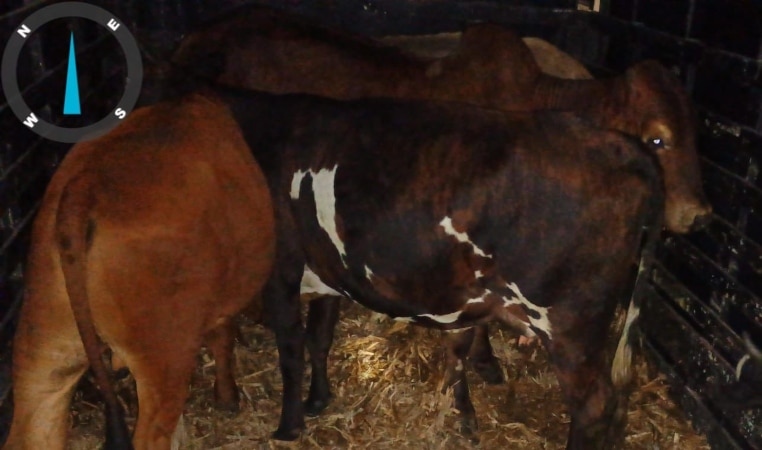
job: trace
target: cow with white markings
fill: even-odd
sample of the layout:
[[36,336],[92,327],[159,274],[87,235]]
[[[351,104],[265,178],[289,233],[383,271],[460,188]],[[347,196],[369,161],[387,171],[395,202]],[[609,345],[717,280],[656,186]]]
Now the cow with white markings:
[[[283,409],[276,439],[295,439],[303,428],[305,408],[302,398],[305,334],[300,312],[300,292],[305,286],[342,295],[396,319],[445,330],[458,330],[494,320],[531,329],[547,348],[568,406],[571,419],[568,449],[612,448],[621,438],[627,399],[612,381],[605,341],[616,307],[630,300],[643,241],[659,233],[663,208],[662,184],[655,158],[634,141],[618,133],[601,130],[579,118],[564,113],[507,113],[455,104],[408,102],[382,99],[342,102],[305,96],[277,96],[234,92],[228,99],[244,130],[246,139],[267,176],[276,209],[277,249],[274,272],[263,293],[269,324],[275,332],[283,380]],[[475,427],[475,416],[465,383],[455,383],[455,404],[468,428]],[[459,380],[471,340],[463,339],[450,349],[454,370],[448,375]]]
[[[698,159],[695,150],[695,127],[692,106],[678,79],[664,67],[654,61],[637,63],[620,76],[592,81],[582,66],[573,67],[572,58],[560,56],[535,40],[522,40],[511,30],[492,24],[471,25],[458,34],[417,38],[409,36],[390,41],[407,49],[402,51],[361,36],[325,28],[288,13],[256,6],[235,11],[229,16],[186,37],[172,58],[182,77],[201,71],[218,82],[237,87],[279,93],[307,93],[340,99],[383,97],[455,101],[507,111],[525,111],[543,109],[574,111],[604,128],[621,131],[647,144],[659,161],[664,178],[666,226],[673,232],[684,233],[708,220],[712,212],[702,190]],[[317,414],[327,405],[330,393],[326,369],[327,348],[332,338],[331,327],[323,326],[310,332],[321,336],[322,343],[311,348],[312,382],[308,413]],[[481,325],[458,339],[475,336],[468,360],[484,380],[493,383],[502,381],[502,372],[489,344],[486,326]],[[323,297],[310,303],[308,325],[323,323],[321,318],[336,317],[337,299]],[[449,48],[446,52],[411,55],[421,38],[432,44],[437,41]],[[520,342],[535,338],[531,324],[518,311],[516,317],[524,323]],[[627,363],[624,357],[617,372],[626,372]],[[638,308],[634,304],[629,319],[631,325]]]

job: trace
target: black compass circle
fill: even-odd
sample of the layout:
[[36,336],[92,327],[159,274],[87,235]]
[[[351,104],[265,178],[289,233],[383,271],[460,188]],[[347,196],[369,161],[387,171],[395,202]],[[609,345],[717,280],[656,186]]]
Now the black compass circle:
[[[138,99],[142,85],[143,69],[141,54],[136,40],[126,26],[110,12],[97,6],[81,2],[64,2],[45,7],[27,17],[14,31],[5,48],[1,63],[2,86],[8,103],[16,117],[30,129],[47,139],[68,143],[73,143],[91,139],[102,135],[116,126],[132,111]],[[115,38],[123,50],[127,68],[123,94],[120,100],[107,116],[97,122],[86,126],[74,128],[61,127],[39,119],[26,103],[20,91],[17,76],[17,62],[22,49],[29,36],[47,23],[56,19],[73,17],[89,19],[106,28]]]

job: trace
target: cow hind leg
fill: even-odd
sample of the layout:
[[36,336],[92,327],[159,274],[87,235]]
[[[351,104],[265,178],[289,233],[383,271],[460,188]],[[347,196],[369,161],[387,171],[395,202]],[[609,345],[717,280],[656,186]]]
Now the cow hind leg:
[[229,320],[215,328],[208,333],[205,338],[206,343],[215,360],[215,380],[214,385],[215,407],[220,410],[232,412],[238,412],[240,407],[238,391],[234,376],[234,368],[233,353],[236,335],[239,331],[232,320]]
[[[51,314],[48,308],[33,308],[31,302],[22,314],[14,340],[13,375],[14,414],[4,449],[39,449],[56,450],[65,448],[67,432],[69,427],[69,406],[75,386],[87,367],[87,361],[73,321],[67,326],[62,326],[62,321],[58,323],[66,314]],[[35,316],[30,322],[30,314]]]
[[174,448],[175,432],[189,392],[189,385],[195,365],[196,355],[201,345],[173,349],[167,352],[157,351],[129,364],[136,382],[139,409],[133,442],[136,450],[149,449],[153,450]]
[[305,413],[309,416],[316,416],[327,407],[332,397],[327,370],[327,359],[333,340],[335,326],[339,317],[340,297],[327,296],[312,300],[309,304],[306,334],[306,345],[309,352],[312,371],[309,393],[305,405]]
[[499,360],[494,355],[489,339],[489,330],[487,324],[480,324],[474,328],[474,338],[470,348],[468,356],[477,374],[488,384],[499,384],[504,382],[504,378]]
[[564,396],[570,412],[571,420],[567,449],[586,450],[620,448],[626,417],[627,397],[614,387],[610,375],[610,369],[605,362],[603,345],[594,343],[589,340],[582,341],[580,335],[585,334],[577,332],[564,335],[554,335],[552,341],[546,343]]
[[472,434],[478,429],[474,408],[470,398],[469,390],[464,368],[464,363],[471,347],[474,336],[474,329],[470,328],[461,332],[448,333],[447,343],[446,370],[444,390],[453,388],[454,403],[461,415],[461,422],[462,432],[467,435]]

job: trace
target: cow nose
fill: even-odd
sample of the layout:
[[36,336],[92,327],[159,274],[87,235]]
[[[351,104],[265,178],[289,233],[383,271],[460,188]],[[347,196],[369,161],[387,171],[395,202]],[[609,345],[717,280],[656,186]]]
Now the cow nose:
[[692,224],[690,228],[690,232],[694,232],[702,230],[706,228],[710,224],[713,219],[713,216],[710,209],[710,211],[702,214],[696,215]]

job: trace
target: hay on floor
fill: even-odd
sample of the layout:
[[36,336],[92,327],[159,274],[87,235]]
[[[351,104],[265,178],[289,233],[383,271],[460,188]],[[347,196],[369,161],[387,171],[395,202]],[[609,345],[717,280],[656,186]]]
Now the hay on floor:
[[[465,436],[458,431],[459,421],[449,393],[440,393],[443,374],[444,353],[438,331],[392,322],[357,305],[346,302],[328,365],[335,399],[319,418],[307,418],[307,429],[296,443],[285,443],[268,439],[277,426],[281,397],[281,383],[273,334],[260,325],[242,323],[242,332],[249,346],[237,345],[235,352],[242,410],[237,414],[218,412],[213,407],[213,381],[214,363],[205,351],[200,355],[184,417],[185,437],[183,449],[307,449],[311,448],[440,449],[496,448],[533,449],[563,449],[565,444],[569,420],[555,376],[550,370],[543,349],[520,351],[516,346],[516,336],[509,331],[494,329],[491,338],[497,357],[502,360],[506,384],[488,386],[469,370],[471,393],[480,427],[477,438]],[[645,361],[636,361],[637,387],[630,398],[625,449],[710,449],[704,437],[694,432],[682,413],[668,397],[666,383],[659,377],[651,377]],[[102,435],[102,420],[96,400],[79,392],[72,407],[75,427],[72,433],[72,449],[97,449]],[[133,386],[129,378],[120,382],[120,392],[133,415],[136,408]]]

